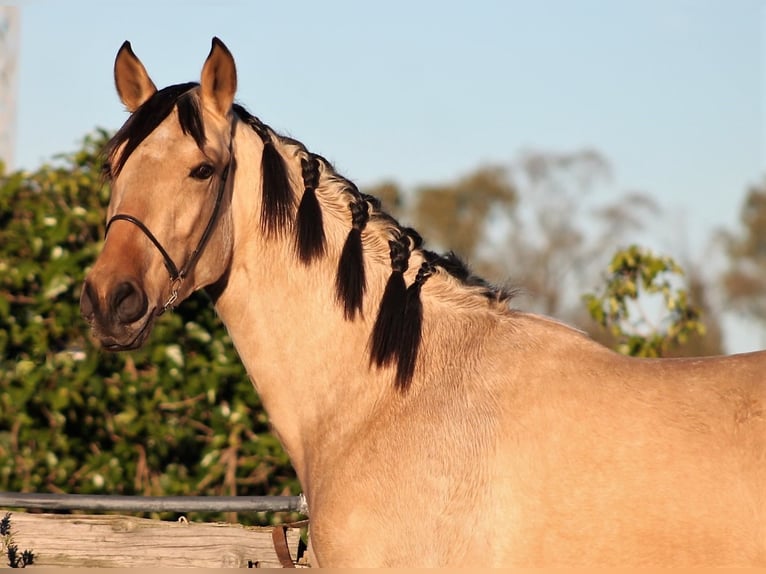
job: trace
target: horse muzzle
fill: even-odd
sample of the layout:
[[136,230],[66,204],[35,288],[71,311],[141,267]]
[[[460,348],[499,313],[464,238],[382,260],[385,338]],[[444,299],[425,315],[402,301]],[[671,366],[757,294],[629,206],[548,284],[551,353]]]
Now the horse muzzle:
[[149,307],[148,297],[142,287],[135,280],[119,280],[107,286],[101,291],[87,278],[83,286],[80,301],[81,315],[92,328],[95,337],[105,350],[118,351],[136,349],[142,346],[150,333],[156,314]]

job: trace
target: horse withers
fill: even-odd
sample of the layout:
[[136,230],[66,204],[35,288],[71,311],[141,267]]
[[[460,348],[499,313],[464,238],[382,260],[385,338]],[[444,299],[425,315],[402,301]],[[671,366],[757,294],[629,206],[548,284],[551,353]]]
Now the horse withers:
[[315,566],[766,565],[766,352],[712,358],[645,360],[620,356],[561,323],[509,308],[510,295],[471,275],[457,257],[429,252],[414,229],[404,228],[323,159],[297,141],[281,136],[234,101],[237,79],[233,57],[215,38],[198,82],[157,89],[127,41],[114,61],[117,92],[131,115],[104,150],[111,191],[105,245],[82,287],[81,310],[104,349],[134,349],[145,343],[158,316],[201,288],[209,292],[298,476],[308,501]]

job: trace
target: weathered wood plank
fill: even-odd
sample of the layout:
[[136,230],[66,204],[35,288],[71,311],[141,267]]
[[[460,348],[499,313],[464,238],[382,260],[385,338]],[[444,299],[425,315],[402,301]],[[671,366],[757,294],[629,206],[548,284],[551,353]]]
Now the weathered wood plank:
[[[271,529],[218,523],[170,522],[117,515],[75,515],[31,514],[13,511],[11,519],[14,540],[21,550],[28,549],[33,551],[35,556],[34,566],[49,567],[164,567],[215,568],[224,567],[245,568],[257,562],[260,567],[280,567],[272,542]],[[292,556],[296,556],[300,531],[291,528],[287,534]]]

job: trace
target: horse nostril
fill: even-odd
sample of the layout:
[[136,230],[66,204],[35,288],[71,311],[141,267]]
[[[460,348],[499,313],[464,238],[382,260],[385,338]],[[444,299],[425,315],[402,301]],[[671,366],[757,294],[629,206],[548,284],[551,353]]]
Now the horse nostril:
[[80,304],[80,311],[82,316],[88,321],[92,321],[95,315],[95,310],[96,300],[89,283],[85,282],[81,293]]
[[119,284],[115,289],[111,298],[111,308],[119,320],[125,324],[134,322],[141,318],[146,313],[148,306],[146,295],[132,282],[127,281]]

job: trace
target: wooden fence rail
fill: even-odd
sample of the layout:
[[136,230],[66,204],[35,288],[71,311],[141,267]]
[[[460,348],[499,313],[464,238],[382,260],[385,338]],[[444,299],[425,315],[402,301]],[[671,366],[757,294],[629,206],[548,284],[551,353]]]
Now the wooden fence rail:
[[[13,537],[20,550],[31,550],[35,556],[33,567],[168,568],[216,568],[281,567],[272,540],[272,530],[268,528],[215,523],[171,522],[116,515],[82,515],[32,514],[12,512],[11,519]],[[287,535],[288,545],[294,558],[297,554],[300,534],[298,529],[290,529]]]
[[[33,566],[52,567],[108,567],[139,568],[170,567],[203,568],[238,567],[280,567],[270,528],[218,523],[195,523],[184,519],[174,522],[118,515],[36,514],[21,512],[15,509],[127,511],[172,511],[184,513],[196,511],[280,511],[307,512],[303,497],[157,497],[94,495],[27,494],[2,492],[0,496],[0,518],[7,512],[11,512],[11,530],[13,541],[20,550],[31,550],[35,557]],[[291,556],[296,557],[300,543],[300,528],[289,528],[287,532],[287,543]]]

